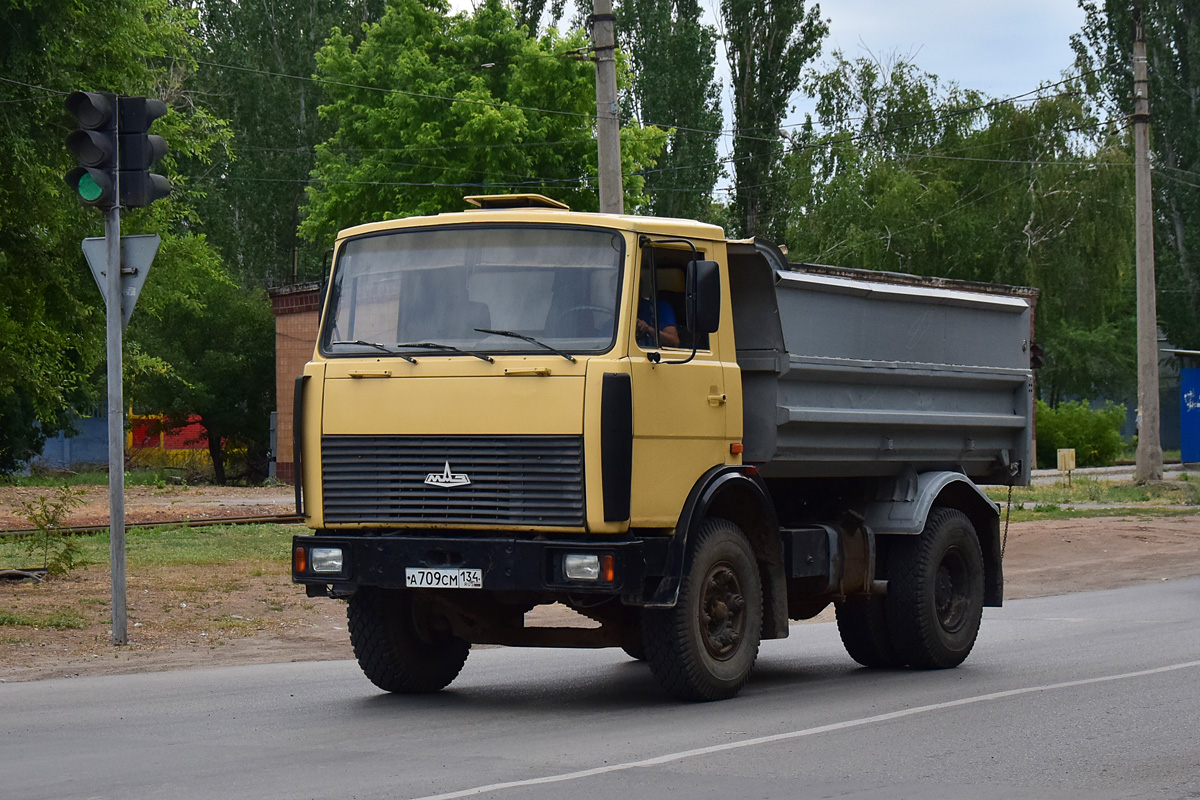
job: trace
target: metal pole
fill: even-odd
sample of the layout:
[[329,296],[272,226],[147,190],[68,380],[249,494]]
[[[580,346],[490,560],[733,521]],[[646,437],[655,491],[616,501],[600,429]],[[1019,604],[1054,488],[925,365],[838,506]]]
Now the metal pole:
[[1139,484],[1163,479],[1163,459],[1160,434],[1159,364],[1150,162],[1149,158],[1149,129],[1148,72],[1144,31],[1140,13],[1135,8],[1134,87],[1136,248],[1137,338],[1138,368],[1138,442],[1136,455],[1135,480]]
[[106,277],[107,294],[106,315],[109,462],[110,542],[112,630],[113,642],[118,645],[127,644],[124,482],[124,448],[125,444],[122,372],[123,368],[122,335],[120,237],[120,207],[115,207],[106,212],[105,231],[107,256]]
[[592,19],[593,46],[595,51],[596,73],[599,197],[601,213],[624,214],[620,142],[620,132],[617,97],[615,58],[615,36],[612,0],[594,0]]

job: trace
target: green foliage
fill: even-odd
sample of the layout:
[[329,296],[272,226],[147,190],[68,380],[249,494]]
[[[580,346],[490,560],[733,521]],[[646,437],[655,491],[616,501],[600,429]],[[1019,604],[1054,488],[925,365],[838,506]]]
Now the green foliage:
[[1119,429],[1125,418],[1125,407],[1112,405],[1093,409],[1087,401],[1071,401],[1052,407],[1038,399],[1036,414],[1037,458],[1039,468],[1054,468],[1057,464],[1057,449],[1072,448],[1076,451],[1076,467],[1109,466],[1124,448]]
[[784,149],[778,132],[792,96],[799,87],[803,70],[819,54],[821,43],[828,32],[828,21],[821,19],[818,4],[806,9],[805,0],[720,0],[733,87],[734,131],[733,159],[737,184],[734,205],[742,236],[764,235],[782,241],[784,229],[784,185],[777,176]]
[[139,409],[167,415],[174,425],[185,425],[190,415],[197,415],[208,432],[208,447],[218,484],[227,480],[226,453],[232,449],[245,450],[247,462],[241,475],[255,480],[265,476],[269,413],[274,406],[274,319],[266,292],[241,290],[230,278],[202,236],[163,244],[181,250],[165,260],[169,267],[150,277],[159,279],[161,287],[135,324],[130,323],[131,339],[128,358],[130,382],[129,395]]
[[155,123],[154,132],[165,135],[172,152],[162,164],[177,188],[171,199],[123,217],[123,233],[157,232],[166,237],[187,236],[187,225],[194,222],[188,184],[178,167],[183,162],[203,164],[213,149],[221,147],[227,131],[183,88],[196,52],[195,13],[162,0],[99,0],[85,4],[63,0],[27,0],[0,5],[0,97],[5,123],[0,130],[0,240],[0,454],[0,473],[8,472],[40,451],[45,437],[70,428],[71,410],[94,402],[104,381],[99,376],[104,355],[104,315],[100,297],[80,250],[80,239],[101,233],[101,217],[92,209],[82,207],[62,179],[74,161],[62,142],[75,123],[63,107],[64,95],[79,88],[163,98],[174,111]]
[[666,150],[656,168],[645,171],[646,193],[651,197],[650,210],[658,216],[714,220],[710,209],[712,189],[721,173],[717,142],[723,119],[720,107],[720,90],[715,77],[716,32],[711,26],[702,24],[698,0],[619,0],[615,5],[619,43],[629,56],[632,79],[629,112],[644,123],[672,128]]
[[27,555],[32,558],[40,557],[43,569],[50,575],[61,575],[69,572],[77,566],[80,554],[79,544],[75,537],[64,534],[66,516],[74,509],[83,504],[82,491],[63,484],[52,495],[42,495],[31,501],[20,501],[16,514],[30,523],[34,529],[32,533],[22,536],[21,541]]
[[[586,46],[582,32],[563,37],[552,29],[538,39],[529,38],[500,0],[483,1],[472,14],[447,15],[443,0],[390,0],[381,20],[367,29],[360,45],[350,36],[335,32],[317,55],[318,75],[325,82],[326,103],[320,107],[320,116],[336,127],[336,132],[318,148],[300,232],[309,241],[326,246],[339,229],[375,220],[460,209],[463,195],[513,191],[546,193],[578,210],[596,210],[598,203],[592,181],[596,173],[594,69],[591,64],[556,55]],[[622,161],[628,210],[644,205],[642,169],[652,165],[666,138],[664,131],[627,125],[622,130]]]
[[324,247],[308,245],[297,237],[299,209],[314,160],[314,146],[329,136],[334,127],[315,112],[323,97],[321,85],[287,76],[309,77],[316,71],[315,54],[335,27],[357,33],[363,24],[378,20],[384,0],[274,0],[268,3],[203,0],[199,5],[202,24],[200,34],[209,52],[197,70],[196,83],[215,113],[228,119],[235,136],[228,150],[196,180],[205,195],[196,201],[201,227],[242,285],[260,287],[290,281],[294,267],[300,280],[317,278],[323,261]]
[[[1200,92],[1200,24],[1194,4],[1162,0],[1141,0],[1149,69],[1155,246],[1158,320],[1171,342],[1179,348],[1200,348],[1200,180],[1195,176],[1200,175],[1200,105],[1195,101]],[[1120,120],[1132,112],[1132,64],[1133,26],[1132,5],[1124,0],[1078,0],[1085,13],[1085,28],[1071,40],[1080,70],[1085,71],[1088,91],[1105,112]]]
[[1019,104],[992,104],[980,94],[944,84],[903,58],[886,63],[861,57],[852,61],[835,51],[829,68],[807,74],[804,87],[816,98],[816,118],[792,137],[785,173],[790,181],[787,241],[794,260],[1037,287],[1042,291],[1036,308],[1037,338],[1044,348],[1047,363],[1038,380],[1039,393],[1053,404],[1066,397],[1127,396],[1134,380],[1134,348],[1132,172],[1126,142],[1088,113],[1069,84],[1065,92]]

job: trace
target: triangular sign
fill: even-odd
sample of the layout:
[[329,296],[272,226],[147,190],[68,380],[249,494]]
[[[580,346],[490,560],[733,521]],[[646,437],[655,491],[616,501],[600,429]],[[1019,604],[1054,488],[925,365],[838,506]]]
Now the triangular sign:
[[[160,235],[146,235],[121,236],[121,302],[122,330],[126,327],[146,279],[150,267],[157,253],[161,240]],[[106,240],[103,236],[83,239],[82,248],[96,282],[107,306],[107,255]]]

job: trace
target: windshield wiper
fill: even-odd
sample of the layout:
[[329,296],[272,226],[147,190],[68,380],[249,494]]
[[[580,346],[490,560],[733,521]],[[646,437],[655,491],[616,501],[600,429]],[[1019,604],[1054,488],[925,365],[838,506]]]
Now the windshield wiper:
[[572,363],[577,362],[573,356],[554,347],[538,340],[533,337],[512,331],[491,329],[475,328],[474,331],[485,333],[514,338],[526,341],[544,348],[554,353],[563,357]]
[[472,356],[490,363],[494,363],[494,359],[484,354],[465,350],[449,345],[432,342],[416,342],[414,343],[398,343],[395,347],[404,348],[417,348],[434,349],[464,354]]
[[381,350],[389,354],[396,355],[412,363],[417,363],[416,359],[401,353],[397,353],[387,346],[381,343],[368,341],[359,339],[354,340],[342,340],[329,342],[331,346],[336,345],[357,345],[371,347]]

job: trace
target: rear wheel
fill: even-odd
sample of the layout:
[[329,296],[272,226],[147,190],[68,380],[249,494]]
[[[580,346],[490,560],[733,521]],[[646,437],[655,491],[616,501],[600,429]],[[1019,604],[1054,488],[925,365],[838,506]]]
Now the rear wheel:
[[681,699],[708,701],[734,697],[748,680],[757,656],[763,621],[763,599],[760,576],[754,554],[740,528],[726,519],[712,518],[704,521],[695,535],[676,606],[670,609],[645,609],[643,617],[643,635],[647,660],[657,680],[669,693]]
[[890,554],[886,614],[891,631],[891,641],[898,655],[910,666],[920,668],[950,668],[961,664],[969,654],[976,640],[983,610],[983,559],[975,530],[969,519],[959,510],[934,507],[920,536],[902,538],[894,543]]
[[433,613],[410,592],[367,587],[361,589],[350,598],[348,609],[348,626],[355,655],[364,673],[379,688],[394,693],[424,693],[440,690],[453,681],[461,670],[469,653],[469,644],[451,634],[445,621]]
[[847,652],[855,661],[864,666],[882,668],[903,666],[903,662],[893,646],[886,616],[886,598],[882,596],[873,596],[868,598],[854,598],[836,604],[836,616],[839,633]]

